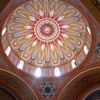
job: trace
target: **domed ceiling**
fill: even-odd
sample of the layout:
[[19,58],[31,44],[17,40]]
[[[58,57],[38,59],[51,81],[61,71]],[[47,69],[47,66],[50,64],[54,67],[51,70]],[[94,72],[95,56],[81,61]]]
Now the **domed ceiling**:
[[71,71],[77,67],[79,67],[86,57],[90,49],[91,45],[91,31],[90,26],[83,13],[77,8],[72,4],[69,3],[71,2],[67,2],[59,0],[33,0],[24,3],[15,8],[9,15],[4,23],[4,25],[2,29],[2,45],[6,55],[15,67],[20,69],[25,72],[32,75],[38,67],[38,72],[41,68],[42,76],[43,77],[53,77],[56,75],[55,72],[61,75],[67,74],[67,73]]

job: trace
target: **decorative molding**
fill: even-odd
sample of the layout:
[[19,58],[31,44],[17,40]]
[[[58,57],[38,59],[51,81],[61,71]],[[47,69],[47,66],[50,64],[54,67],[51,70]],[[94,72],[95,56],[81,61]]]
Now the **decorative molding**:
[[4,59],[1,54],[1,51],[0,53],[0,65],[3,65],[9,67],[5,60]]
[[93,4],[98,10],[99,12],[100,10],[100,0],[91,0]]
[[91,93],[91,94],[87,96],[85,100],[91,100],[89,99],[96,100],[100,100],[100,89],[98,90],[97,90]]
[[15,96],[8,91],[3,88],[0,87],[0,100],[17,100],[16,97],[13,97]]
[[90,88],[87,92],[82,95],[81,96],[80,100],[85,100],[87,96],[94,92],[95,91],[100,90],[100,81],[99,84]]
[[[69,91],[68,95],[66,99],[70,97],[71,97],[71,96],[74,91],[75,88],[75,90],[83,85],[90,83],[91,83],[91,81],[94,77],[98,75],[99,74],[94,74],[86,76],[79,80],[73,88],[73,90],[69,90]],[[85,100],[85,99],[84,98],[84,100]]]
[[3,84],[9,85],[15,88],[19,88],[19,85],[11,78],[3,76],[0,76],[0,82],[3,82]]

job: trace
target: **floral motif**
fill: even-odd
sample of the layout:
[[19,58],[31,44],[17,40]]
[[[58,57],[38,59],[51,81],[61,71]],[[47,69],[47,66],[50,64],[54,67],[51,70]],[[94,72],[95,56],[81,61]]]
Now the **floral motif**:
[[87,22],[81,12],[80,12],[73,6],[68,3],[62,2],[64,1],[54,0],[33,0],[28,2],[27,2],[16,8],[10,15],[8,24],[7,28],[8,34],[7,34],[9,38],[11,48],[16,51],[16,54],[21,57],[20,58],[26,62],[38,67],[54,67],[64,65],[76,57],[82,50],[86,40],[87,34],[88,32],[86,28],[87,26]]

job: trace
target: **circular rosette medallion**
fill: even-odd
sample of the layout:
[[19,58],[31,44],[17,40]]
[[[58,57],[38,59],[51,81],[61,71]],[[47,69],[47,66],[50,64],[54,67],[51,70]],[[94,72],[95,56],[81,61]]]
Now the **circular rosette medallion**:
[[45,42],[50,42],[55,40],[59,35],[60,31],[59,24],[54,20],[50,18],[45,18],[43,19],[38,21],[35,26],[34,31],[35,34],[38,39]]
[[[4,41],[4,36],[7,40],[7,44],[6,48],[4,45],[4,48],[5,52],[8,46],[11,50],[10,54],[15,56],[9,56],[13,59],[16,55],[16,65],[19,61],[23,61],[25,63],[23,69],[29,71],[29,68],[26,68],[27,66],[34,69],[33,67],[40,67],[48,69],[49,67],[49,71],[52,71],[52,68],[58,67],[62,69],[63,67],[63,71],[67,71],[61,73],[67,73],[67,72],[81,64],[88,52],[90,47],[91,38],[91,34],[90,30],[89,25],[83,14],[75,7],[70,4],[71,3],[64,2],[60,0],[31,0],[20,5],[11,12],[5,22],[6,28],[6,34],[2,36],[2,40]],[[83,58],[83,59],[80,58],[84,57]]]

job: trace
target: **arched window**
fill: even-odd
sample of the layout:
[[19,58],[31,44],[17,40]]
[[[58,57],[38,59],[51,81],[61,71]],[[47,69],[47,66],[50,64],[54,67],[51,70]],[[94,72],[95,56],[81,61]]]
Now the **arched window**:
[[6,26],[2,31],[2,37],[6,32]]
[[72,67],[73,69],[77,67],[76,65],[76,61],[74,60],[71,61]]
[[37,77],[41,77],[42,75],[42,73],[41,68],[36,68],[34,75]]
[[88,49],[86,45],[84,47],[84,51],[87,56],[89,50]]
[[8,56],[9,55],[11,50],[10,45],[5,51],[6,55]]
[[57,67],[55,69],[55,76],[57,76],[57,77],[61,75],[60,69]]
[[24,61],[20,60],[19,64],[18,64],[17,68],[22,70],[24,65]]

